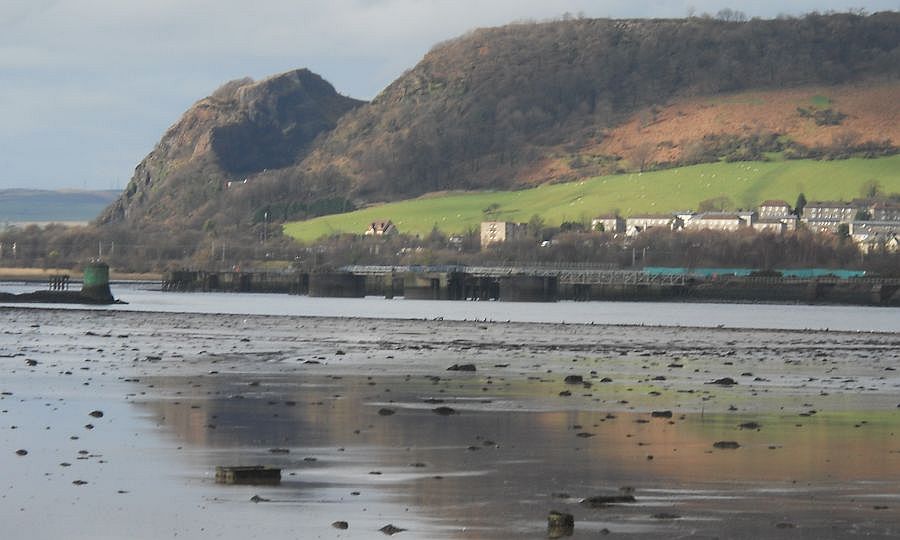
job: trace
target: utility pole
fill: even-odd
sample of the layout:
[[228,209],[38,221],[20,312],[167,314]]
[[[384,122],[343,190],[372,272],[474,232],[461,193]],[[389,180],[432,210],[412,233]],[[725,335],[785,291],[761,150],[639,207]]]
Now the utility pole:
[[264,214],[264,231],[263,242],[264,244],[268,241],[267,240],[268,222],[269,214],[267,210]]

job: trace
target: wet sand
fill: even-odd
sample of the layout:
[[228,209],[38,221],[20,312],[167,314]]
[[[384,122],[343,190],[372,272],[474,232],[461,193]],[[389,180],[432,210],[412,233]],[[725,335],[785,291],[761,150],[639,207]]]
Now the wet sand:
[[[373,538],[388,523],[403,529],[398,538],[544,538],[550,509],[575,515],[574,538],[617,537],[797,538],[896,537],[900,533],[900,336],[895,334],[187,314],[0,308],[0,538]],[[281,486],[229,486],[214,484],[215,465],[274,465],[283,469]],[[636,502],[587,507],[582,499],[633,492]],[[452,365],[473,364],[476,371],[446,371]],[[716,448],[715,442],[736,442],[737,448]],[[455,414],[437,415],[437,407],[449,407]],[[334,521],[347,521],[349,529],[332,528]],[[736,385],[708,384],[729,377]]]

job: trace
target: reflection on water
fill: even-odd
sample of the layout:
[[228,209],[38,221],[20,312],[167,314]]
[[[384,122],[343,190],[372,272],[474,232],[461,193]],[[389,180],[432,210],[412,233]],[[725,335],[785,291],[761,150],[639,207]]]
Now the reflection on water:
[[[763,416],[676,414],[669,418],[641,414],[533,406],[527,398],[515,398],[523,410],[512,408],[504,390],[476,377],[338,377],[303,375],[262,376],[256,379],[224,375],[146,379],[163,397],[139,402],[171,435],[192,448],[208,470],[223,464],[268,464],[284,468],[284,484],[276,488],[255,488],[254,492],[281,505],[316,504],[327,514],[351,521],[368,519],[363,508],[370,503],[405,509],[396,525],[410,529],[407,538],[506,538],[519,534],[539,538],[549,509],[575,514],[575,538],[594,537],[601,531],[640,533],[642,537],[666,537],[674,533],[747,538],[774,537],[839,537],[851,533],[890,537],[900,534],[900,439],[900,415],[895,413],[769,414]],[[590,509],[578,504],[583,497],[619,494],[622,488],[633,488],[637,503]],[[737,441],[738,449],[714,449],[714,441]],[[442,417],[431,410],[437,406],[452,407],[457,413]],[[234,488],[221,486],[222,497],[227,498]],[[760,426],[738,427],[752,421]]]

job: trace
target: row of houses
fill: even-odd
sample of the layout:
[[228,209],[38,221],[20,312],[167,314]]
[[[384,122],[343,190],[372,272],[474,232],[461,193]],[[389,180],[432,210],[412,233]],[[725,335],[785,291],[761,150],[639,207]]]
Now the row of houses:
[[602,216],[592,220],[592,229],[633,236],[653,227],[665,227],[671,229],[736,231],[747,228],[781,234],[798,229],[801,224],[814,232],[837,234],[845,225],[848,234],[864,253],[876,249],[897,250],[900,232],[900,204],[886,201],[861,199],[848,202],[815,202],[805,205],[799,218],[787,202],[780,200],[764,201],[756,210],[731,212],[684,212],[656,215],[641,215],[624,218],[617,216]]
[[661,227],[672,229],[734,231],[750,227],[755,230],[782,233],[794,230],[798,227],[800,219],[791,212],[791,208],[785,201],[766,201],[756,210],[729,212],[697,212],[687,211],[668,214],[638,215],[625,218],[615,215],[610,215],[594,218],[591,225],[593,230],[633,236],[652,228]]
[[[876,200],[856,200],[849,202],[813,202],[806,205],[799,218],[787,202],[780,200],[767,200],[755,210],[728,212],[694,212],[690,211],[650,215],[636,215],[625,218],[617,215],[600,216],[593,219],[591,223],[592,230],[633,236],[650,229],[738,231],[749,228],[756,231],[783,234],[803,226],[817,233],[839,233],[843,224],[848,234],[864,253],[877,249],[896,250],[900,247],[900,203]],[[527,224],[502,221],[481,222],[480,238],[482,247],[525,237],[527,233]],[[371,222],[364,234],[378,236],[396,234],[398,230],[389,219]]]

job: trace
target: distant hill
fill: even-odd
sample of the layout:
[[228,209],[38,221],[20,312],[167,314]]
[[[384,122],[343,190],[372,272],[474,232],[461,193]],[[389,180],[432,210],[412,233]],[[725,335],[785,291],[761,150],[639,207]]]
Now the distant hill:
[[101,212],[120,196],[121,190],[111,190],[92,191],[84,190],[63,190],[59,191],[18,189],[0,189],[0,224],[11,223],[48,222],[88,222],[97,218]]
[[257,81],[242,79],[229,82],[196,103],[169,129],[151,153],[137,166],[133,178],[120,198],[101,215],[100,223],[119,222],[169,224],[176,227],[193,219],[201,220],[218,211],[228,212],[226,197],[229,183],[239,184],[259,173],[296,164],[305,157],[317,136],[334,128],[339,118],[362,102],[337,94],[330,84],[309,70],[299,69]]
[[763,160],[771,153],[789,157],[836,158],[895,154],[900,136],[900,12],[869,15],[839,14],[740,22],[708,19],[648,20],[581,19],[480,29],[439,45],[368,104],[342,97],[319,76],[302,69],[259,81],[233,81],[193,106],[139,166],[123,196],[101,216],[101,222],[209,231],[210,235],[245,230],[257,222],[303,219],[444,190],[511,189],[615,173],[706,162]]

